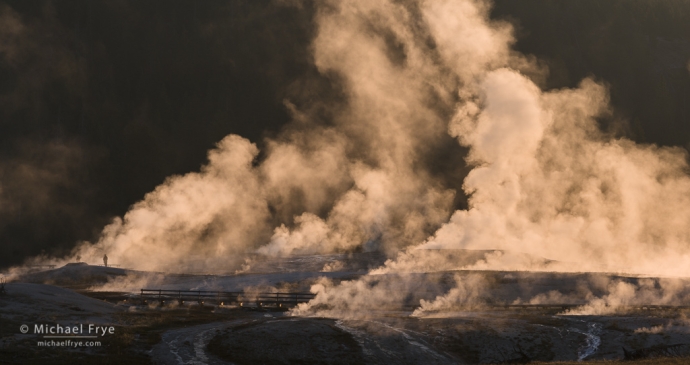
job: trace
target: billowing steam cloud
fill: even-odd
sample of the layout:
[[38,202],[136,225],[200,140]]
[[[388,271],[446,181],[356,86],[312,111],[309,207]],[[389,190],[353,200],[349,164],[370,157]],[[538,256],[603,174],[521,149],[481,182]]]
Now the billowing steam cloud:
[[[399,248],[422,241],[437,229],[450,216],[454,193],[435,180],[425,164],[440,139],[447,136],[447,123],[441,111],[453,107],[458,80],[440,61],[428,43],[427,30],[415,32],[412,25],[419,20],[405,6],[383,3],[367,5],[365,14],[345,3],[324,3],[317,17],[319,32],[314,42],[314,61],[321,72],[338,76],[348,100],[331,125],[326,125],[286,103],[294,111],[295,123],[275,140],[269,141],[264,160],[255,165],[256,147],[240,137],[228,136],[209,155],[209,163],[198,173],[172,177],[105,230],[101,240],[96,245],[86,244],[80,249],[82,257],[98,260],[105,252],[124,266],[152,270],[185,267],[226,270],[232,268],[236,254],[258,249],[260,253],[275,255],[351,250],[360,247],[396,252]],[[290,223],[294,214],[294,227],[278,224],[272,236],[267,236],[276,220]],[[484,50],[487,62],[492,62],[494,50]],[[480,39],[475,46],[486,47]]]
[[[176,267],[229,270],[240,264],[239,254],[253,251],[268,255],[337,252],[357,249],[378,250],[400,255],[372,274],[399,274],[411,272],[457,269],[465,265],[445,259],[437,253],[419,254],[420,249],[504,249],[566,262],[559,270],[569,270],[566,264],[576,262],[577,269],[624,271],[650,274],[689,275],[688,243],[690,239],[690,179],[684,150],[635,144],[627,139],[614,138],[599,130],[597,119],[609,113],[607,89],[587,78],[575,89],[542,91],[532,79],[541,72],[528,58],[511,51],[512,30],[509,24],[488,20],[489,3],[478,0],[391,1],[387,0],[323,0],[316,17],[319,32],[313,42],[314,62],[320,71],[341,83],[347,103],[330,106],[336,118],[329,125],[287,103],[296,121],[277,138],[268,142],[264,160],[257,161],[257,147],[239,136],[227,136],[209,155],[209,163],[198,173],[172,177],[105,230],[99,242],[80,246],[79,255],[94,260],[106,253],[123,266],[160,271]],[[470,196],[469,209],[452,212],[453,194],[432,173],[428,161],[447,132],[470,150],[466,161],[474,167],[463,183],[464,192]],[[304,314],[324,303],[348,302],[401,299],[390,294],[401,290],[378,285],[373,275],[337,286],[324,282],[316,289],[320,294],[312,304],[297,309]],[[482,280],[457,277],[456,289],[432,302],[423,301],[421,311],[436,309],[477,295]],[[483,262],[484,268],[534,269],[535,263],[496,254]],[[628,289],[611,284],[615,293]]]
[[469,210],[456,212],[448,223],[426,242],[424,247],[499,248],[517,250],[560,260],[572,260],[599,265],[616,272],[630,267],[638,272],[671,274],[688,273],[681,263],[687,262],[687,243],[690,238],[686,224],[690,216],[687,208],[690,179],[686,176],[685,150],[639,146],[627,140],[611,140],[598,130],[595,118],[606,111],[606,95],[603,88],[586,79],[577,90],[558,91],[540,94],[530,82],[513,72],[503,69],[489,73],[483,83],[482,109],[471,104],[463,109],[451,125],[451,132],[472,148],[470,158],[478,165],[465,180],[465,190],[472,195]]
[[260,183],[252,162],[258,153],[257,147],[241,137],[231,135],[222,140],[209,154],[209,163],[201,172],[168,178],[167,182],[146,196],[144,200],[134,205],[122,220],[118,219],[104,229],[101,241],[97,245],[84,244],[80,250],[81,256],[95,262],[105,253],[123,265],[159,270],[178,265],[186,265],[186,269],[202,269],[206,262],[210,265],[232,264],[228,259],[257,243],[261,237],[260,233],[270,229],[267,224],[269,212]]
[[[486,3],[469,1],[426,1],[416,5],[435,45],[442,65],[457,80],[458,110],[449,125],[449,132],[471,150],[467,161],[475,166],[464,182],[464,191],[470,195],[469,209],[455,212],[449,222],[419,246],[411,248],[371,274],[432,271],[461,268],[446,260],[426,260],[437,254],[421,255],[413,251],[422,248],[502,249],[527,253],[566,262],[560,269],[575,269],[568,263],[578,262],[577,270],[623,271],[652,274],[688,275],[687,256],[690,180],[688,175],[685,150],[637,145],[627,139],[615,139],[599,130],[597,119],[609,113],[606,89],[592,80],[585,80],[574,90],[541,91],[526,75],[526,60],[509,52],[510,32],[504,25],[487,20]],[[476,299],[478,283],[456,277],[455,289],[431,302],[422,301],[418,313]],[[344,309],[359,295],[374,301],[391,299],[376,295],[370,287],[358,294],[351,292],[356,283],[346,283],[334,288],[318,287],[314,289],[333,306]],[[641,303],[632,284],[618,283],[611,285],[609,294],[592,302],[579,312],[596,312],[602,305],[610,310],[622,301],[626,303]],[[535,269],[523,261],[506,262],[501,255],[486,258],[484,269]],[[336,22],[354,7],[364,19],[372,7],[390,5],[349,2],[329,21]],[[320,302],[318,297],[312,305],[299,308],[295,313],[306,314]],[[648,294],[643,298],[662,302],[669,296]],[[409,18],[399,17],[400,23]]]

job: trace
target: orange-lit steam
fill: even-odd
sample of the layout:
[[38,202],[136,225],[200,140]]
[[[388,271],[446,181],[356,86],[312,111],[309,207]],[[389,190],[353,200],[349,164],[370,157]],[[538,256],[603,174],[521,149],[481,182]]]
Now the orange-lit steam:
[[[414,250],[433,248],[510,250],[563,262],[548,270],[622,271],[658,275],[689,275],[690,185],[685,150],[636,144],[627,139],[611,137],[599,129],[596,119],[609,112],[607,88],[588,78],[575,89],[542,91],[529,76],[544,71],[510,48],[514,41],[510,25],[488,19],[489,2],[476,0],[389,1],[385,0],[320,1],[317,16],[318,32],[312,44],[314,62],[320,72],[338,76],[348,103],[331,106],[336,119],[328,126],[286,102],[296,121],[279,136],[267,143],[264,159],[257,161],[257,146],[238,136],[227,136],[209,155],[209,163],[199,172],[170,178],[107,228],[98,243],[82,245],[75,253],[95,261],[106,252],[124,266],[147,270],[178,268],[231,271],[241,265],[241,255],[248,252],[275,255],[339,252],[357,249],[383,250],[395,257],[376,273],[459,269],[466,265],[434,259],[435,255],[415,255]],[[451,212],[454,193],[443,186],[426,162],[442,139],[449,134],[470,151],[466,159],[473,169],[464,181],[463,190],[469,197],[469,209]],[[484,269],[540,269],[530,262],[494,255],[482,262]],[[455,110],[452,118],[439,110]],[[425,309],[436,305],[425,301]]]

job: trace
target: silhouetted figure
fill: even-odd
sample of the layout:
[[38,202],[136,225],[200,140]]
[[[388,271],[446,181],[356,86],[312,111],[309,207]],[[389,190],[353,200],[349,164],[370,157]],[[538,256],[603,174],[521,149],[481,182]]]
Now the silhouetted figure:
[[82,256],[78,255],[76,257],[76,262],[80,262],[81,261],[81,257]]
[[107,265],[108,259],[107,254],[104,254],[103,258],[104,266],[107,267]]
[[6,294],[5,287],[6,281],[4,277],[3,277],[1,278],[0,279],[0,296]]

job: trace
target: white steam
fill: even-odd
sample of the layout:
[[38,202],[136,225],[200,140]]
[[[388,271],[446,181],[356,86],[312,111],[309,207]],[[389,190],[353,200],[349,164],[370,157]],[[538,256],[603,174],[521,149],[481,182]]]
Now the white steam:
[[[226,137],[210,155],[209,162],[200,172],[171,178],[134,207],[124,217],[105,229],[102,239],[95,245],[85,244],[79,252],[95,261],[106,252],[127,267],[150,270],[183,269],[226,270],[237,263],[236,254],[256,250],[265,255],[281,255],[346,251],[359,248],[396,252],[401,247],[421,242],[450,216],[454,193],[433,178],[424,162],[447,132],[447,123],[439,115],[438,104],[450,103],[457,80],[441,66],[410,27],[416,21],[403,6],[384,2],[360,3],[326,3],[317,16],[319,31],[314,43],[314,60],[320,72],[339,74],[349,103],[337,115],[333,126],[325,127],[287,102],[296,120],[279,138],[267,142],[266,158],[257,165],[253,159],[258,155],[254,145],[237,136]],[[389,47],[401,47],[404,60],[392,59]],[[477,41],[476,46],[485,47],[485,43]]]
[[[689,271],[687,248],[690,241],[689,218],[690,179],[687,174],[686,153],[683,149],[638,145],[628,140],[612,138],[599,129],[597,119],[609,113],[607,90],[589,78],[576,89],[542,91],[516,67],[525,67],[525,59],[510,52],[510,30],[503,24],[493,23],[487,19],[486,3],[474,1],[425,1],[417,3],[442,60],[442,65],[427,65],[416,72],[420,75],[434,75],[427,67],[448,72],[459,82],[456,90],[459,100],[455,115],[449,124],[449,133],[471,149],[467,161],[475,166],[464,182],[464,190],[470,197],[468,210],[455,211],[448,223],[415,249],[499,249],[515,251],[565,262],[569,269],[585,270],[631,272],[650,274],[687,275]],[[666,295],[647,295],[645,288],[630,291],[631,284],[619,283],[611,286],[609,295],[596,299],[581,312],[604,312],[623,303],[667,303]],[[372,273],[423,272],[463,268],[464,264],[453,265],[444,259],[424,260],[411,248]],[[355,303],[358,295],[373,301],[389,302],[392,298],[378,295],[378,286],[364,286],[359,294],[352,293],[358,282],[346,282],[335,288],[318,290],[316,303],[325,300],[347,312],[347,307],[339,297]],[[477,287],[459,279],[453,290],[431,302],[421,301],[421,312],[472,302],[477,296]],[[372,8],[394,6],[382,1],[344,2],[364,19]],[[332,13],[330,23],[342,25],[342,14]],[[533,269],[530,264],[511,269]],[[303,314],[309,310],[304,306],[295,312]],[[398,16],[398,22],[404,24],[407,16]],[[348,295],[337,296],[339,290]],[[412,41],[407,47],[414,50]]]
[[598,129],[595,118],[607,110],[606,90],[589,80],[585,80],[578,89],[539,93],[531,82],[509,70],[501,69],[489,73],[483,84],[482,109],[473,106],[461,108],[458,116],[451,124],[451,132],[472,148],[470,158],[478,165],[465,180],[465,191],[471,195],[469,210],[455,212],[449,222],[424,244],[425,248],[498,248],[515,250],[564,261],[576,261],[586,265],[583,269],[602,269],[654,274],[687,275],[687,250],[690,231],[686,226],[689,216],[690,180],[687,175],[686,152],[681,149],[637,145],[626,139],[609,139]]
[[[74,253],[95,262],[105,253],[125,267],[148,270],[237,270],[246,251],[274,255],[340,252],[357,249],[380,250],[399,257],[373,273],[391,275],[399,280],[382,280],[376,275],[335,285],[325,281],[314,288],[318,298],[294,311],[300,315],[325,309],[327,314],[345,316],[355,309],[384,308],[404,300],[414,285],[407,273],[460,269],[471,263],[446,259],[442,250],[418,255],[419,249],[503,249],[532,256],[489,256],[480,264],[487,268],[575,270],[600,270],[672,275],[689,275],[690,180],[685,150],[636,144],[624,138],[613,138],[600,130],[597,119],[609,113],[607,89],[588,78],[575,89],[543,91],[527,76],[541,72],[528,58],[512,51],[512,27],[488,18],[489,2],[477,0],[326,0],[319,2],[316,20],[318,31],[312,45],[315,66],[325,75],[336,75],[348,102],[331,106],[336,117],[328,127],[286,102],[296,120],[276,139],[267,141],[266,157],[257,162],[257,146],[238,136],[226,136],[209,155],[209,163],[198,173],[172,177],[138,203],[122,218],[105,228],[99,243],[83,245]],[[473,168],[462,185],[469,198],[469,209],[452,212],[453,195],[433,173],[429,160],[448,133],[470,150],[466,160]],[[432,301],[421,301],[421,312],[473,303],[482,290],[481,280],[457,277],[454,289]],[[611,283],[610,294],[584,311],[602,313],[620,303],[634,302],[627,283]],[[537,256],[562,262],[560,267],[528,258]],[[665,302],[665,295],[645,298]]]

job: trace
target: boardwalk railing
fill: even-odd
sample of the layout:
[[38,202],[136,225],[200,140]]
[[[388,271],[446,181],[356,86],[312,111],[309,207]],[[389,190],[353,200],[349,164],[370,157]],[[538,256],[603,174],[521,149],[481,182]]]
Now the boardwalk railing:
[[154,301],[161,303],[168,301],[177,301],[181,304],[188,302],[196,302],[200,304],[209,303],[213,303],[222,305],[235,304],[241,306],[254,307],[276,307],[280,308],[293,307],[300,303],[306,303],[315,297],[316,294],[300,292],[253,293],[239,292],[206,291],[200,290],[177,290],[155,289],[141,289],[140,297],[143,302]]
[[29,265],[25,266],[33,270],[53,269],[57,266],[52,264],[50,265]]

